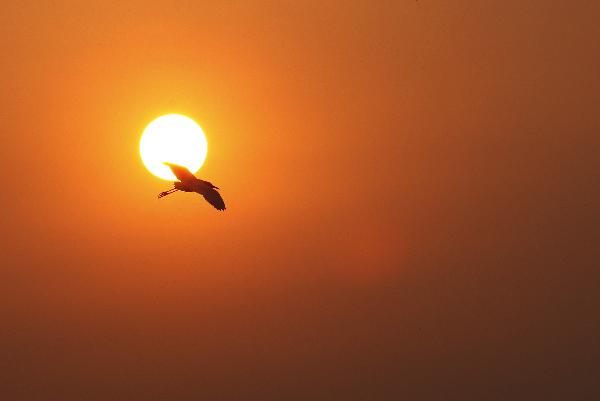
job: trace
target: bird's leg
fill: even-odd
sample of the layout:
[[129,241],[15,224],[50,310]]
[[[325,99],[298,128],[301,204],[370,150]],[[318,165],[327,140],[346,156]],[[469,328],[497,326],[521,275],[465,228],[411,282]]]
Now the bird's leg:
[[179,190],[176,188],[172,188],[172,189],[159,193],[158,198],[164,197],[165,196],[169,194],[171,194]]
[[175,191],[176,191],[176,189],[172,189],[170,190],[161,192],[160,194],[159,192],[158,198],[160,198],[172,193]]

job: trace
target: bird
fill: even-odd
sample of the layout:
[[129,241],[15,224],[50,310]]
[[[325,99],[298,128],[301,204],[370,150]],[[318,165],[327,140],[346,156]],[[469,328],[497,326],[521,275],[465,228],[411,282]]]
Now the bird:
[[225,203],[218,191],[219,188],[209,182],[197,178],[185,167],[175,164],[167,162],[163,163],[168,166],[179,181],[174,181],[174,188],[162,192],[158,194],[158,199],[177,191],[190,192],[196,192],[203,196],[210,204],[218,210],[221,211],[225,210]]

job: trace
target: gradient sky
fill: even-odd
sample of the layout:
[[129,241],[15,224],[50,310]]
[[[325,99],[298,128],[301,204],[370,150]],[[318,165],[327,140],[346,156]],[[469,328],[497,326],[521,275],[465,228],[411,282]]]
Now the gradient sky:
[[[401,1],[85,1],[8,2],[0,14],[0,117],[2,122],[0,220],[0,391],[7,400],[434,400],[591,399],[599,395],[600,309],[600,4],[597,0]],[[209,144],[208,160],[198,174],[219,186],[229,208],[218,214],[199,197],[181,194],[158,201],[155,195],[171,185],[151,175],[140,162],[138,147],[142,130],[154,117],[171,112],[184,113],[203,125]]]

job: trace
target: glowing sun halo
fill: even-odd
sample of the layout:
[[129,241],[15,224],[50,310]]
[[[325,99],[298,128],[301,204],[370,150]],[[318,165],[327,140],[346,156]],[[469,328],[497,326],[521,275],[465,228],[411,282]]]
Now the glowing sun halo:
[[169,167],[162,163],[168,162],[185,166],[193,173],[197,172],[205,161],[207,150],[207,140],[201,127],[191,118],[177,114],[170,114],[155,118],[145,129],[140,140],[140,153],[143,163],[151,173],[160,178],[172,181],[176,179]]

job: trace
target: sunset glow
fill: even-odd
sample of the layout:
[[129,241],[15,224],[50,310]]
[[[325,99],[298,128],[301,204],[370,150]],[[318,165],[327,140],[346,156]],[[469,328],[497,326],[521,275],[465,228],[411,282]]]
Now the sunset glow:
[[0,400],[11,401],[341,401],[600,400],[600,0],[411,1],[317,0],[297,1],[34,0],[2,2],[0,83],[2,190],[0,200]]

